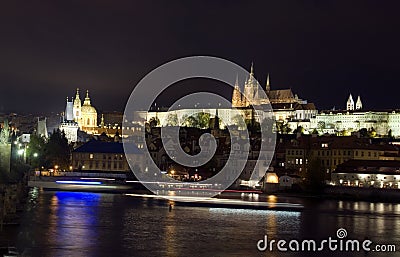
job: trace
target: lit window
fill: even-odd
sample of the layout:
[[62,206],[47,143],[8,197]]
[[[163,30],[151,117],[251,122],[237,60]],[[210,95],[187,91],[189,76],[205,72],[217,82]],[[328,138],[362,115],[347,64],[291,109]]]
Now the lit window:
[[93,159],[94,157],[94,155],[92,154],[90,154],[90,159]]

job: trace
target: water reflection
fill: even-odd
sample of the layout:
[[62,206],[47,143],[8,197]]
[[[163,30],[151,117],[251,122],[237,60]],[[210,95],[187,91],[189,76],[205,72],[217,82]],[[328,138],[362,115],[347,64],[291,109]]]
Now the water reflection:
[[[399,204],[374,203],[294,198],[286,198],[279,196],[260,197],[260,201],[267,203],[294,203],[303,205],[304,209],[297,211],[240,209],[184,206],[177,204],[169,211],[169,205],[175,202],[151,198],[137,198],[119,195],[65,192],[39,192],[33,208],[26,213],[25,224],[21,225],[26,239],[23,243],[31,248],[31,256],[178,256],[281,256],[279,252],[271,252],[258,253],[256,243],[266,235],[271,239],[322,239],[335,235],[338,228],[345,228],[351,238],[363,239],[367,236],[376,242],[385,243],[395,243],[400,241],[399,223],[400,213]],[[288,253],[282,256],[300,256],[300,253]]]

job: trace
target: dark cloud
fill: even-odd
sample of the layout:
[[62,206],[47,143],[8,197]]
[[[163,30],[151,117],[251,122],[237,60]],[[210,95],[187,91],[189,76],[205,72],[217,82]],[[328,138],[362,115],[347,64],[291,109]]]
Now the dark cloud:
[[[363,96],[365,106],[372,108],[400,108],[395,92],[399,84],[399,35],[400,21],[397,14],[400,4],[395,1],[184,1],[9,1],[2,4],[0,10],[0,83],[1,87],[0,104],[4,111],[31,112],[62,111],[66,96],[73,96],[76,86],[92,92],[94,106],[102,110],[122,110],[132,88],[145,74],[163,63],[180,57],[192,55],[212,55],[228,59],[246,67],[254,60],[257,79],[264,83],[267,73],[271,73],[272,86],[276,88],[290,87],[302,97],[315,102],[319,108],[343,107],[349,92]],[[231,91],[219,87],[222,95],[229,96]],[[186,91],[194,90],[198,87],[188,85]]]

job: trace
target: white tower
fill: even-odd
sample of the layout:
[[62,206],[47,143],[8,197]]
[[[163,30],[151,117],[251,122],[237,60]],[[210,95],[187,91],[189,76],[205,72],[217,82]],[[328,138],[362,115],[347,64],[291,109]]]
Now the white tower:
[[81,128],[81,120],[82,116],[81,111],[82,106],[80,98],[79,89],[80,88],[77,88],[75,98],[73,104],[73,115],[74,121],[78,123]]
[[356,110],[358,110],[362,109],[362,102],[360,96],[361,95],[359,95],[356,102]]
[[351,94],[350,94],[348,99],[347,101],[347,105],[346,110],[354,110],[354,101]]
[[74,121],[73,108],[73,102],[68,100],[68,98],[67,97],[66,107],[64,115],[64,119],[62,123],[60,125],[59,129],[65,133],[65,136],[70,144],[72,142],[77,142],[77,137],[78,127],[79,129],[78,123]]

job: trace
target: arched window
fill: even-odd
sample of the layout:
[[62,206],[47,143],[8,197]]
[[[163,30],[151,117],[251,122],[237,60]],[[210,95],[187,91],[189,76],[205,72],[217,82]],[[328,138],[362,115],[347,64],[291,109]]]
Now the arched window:
[[90,118],[88,118],[87,121],[87,125],[90,126]]

